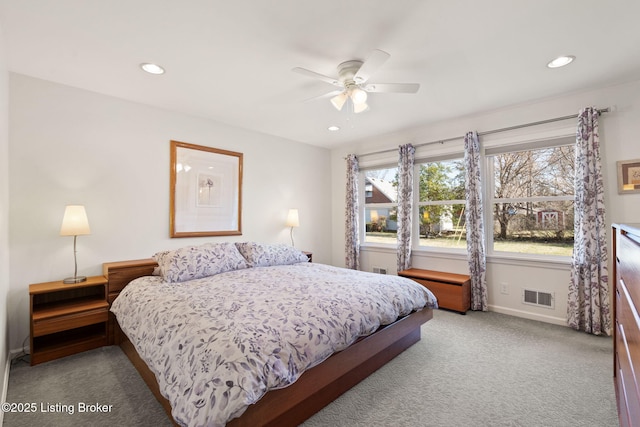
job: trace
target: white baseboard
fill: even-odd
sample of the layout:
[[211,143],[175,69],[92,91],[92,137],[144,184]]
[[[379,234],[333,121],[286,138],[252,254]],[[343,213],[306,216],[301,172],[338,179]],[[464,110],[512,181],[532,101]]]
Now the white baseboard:
[[[15,349],[9,351],[7,357],[6,361],[4,374],[2,388],[2,393],[0,397],[2,403],[6,402],[8,390],[9,374],[10,376],[11,365],[14,358],[24,353],[26,349]],[[4,412],[0,410],[0,427],[3,423]]]
[[[3,380],[1,399],[0,402],[6,402],[8,387],[9,375],[11,366],[12,358],[12,352],[10,351],[7,355]],[[0,425],[4,425],[3,420],[4,422],[4,411],[0,411]]]
[[489,311],[510,315],[515,317],[519,317],[558,325],[568,327],[566,318],[561,318],[557,317],[533,313],[526,311],[518,310],[501,306],[489,305]]

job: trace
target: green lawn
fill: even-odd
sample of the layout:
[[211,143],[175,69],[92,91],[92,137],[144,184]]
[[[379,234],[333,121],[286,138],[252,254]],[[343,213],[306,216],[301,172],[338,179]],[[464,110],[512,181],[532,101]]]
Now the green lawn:
[[[573,243],[569,242],[540,242],[516,239],[516,240],[494,241],[494,251],[547,255],[572,256]],[[420,237],[420,246],[453,248],[466,249],[466,241],[458,235],[446,237],[428,238]],[[397,238],[395,233],[368,232],[366,238],[366,243],[378,243],[395,244]]]

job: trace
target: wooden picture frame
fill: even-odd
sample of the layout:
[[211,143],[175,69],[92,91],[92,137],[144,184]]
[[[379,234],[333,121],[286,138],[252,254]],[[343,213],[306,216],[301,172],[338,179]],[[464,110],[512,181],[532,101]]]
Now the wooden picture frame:
[[640,159],[634,159],[636,160],[619,161],[617,162],[618,184],[618,194],[635,193],[640,193]]
[[241,235],[242,174],[243,170],[243,153],[229,151],[171,140],[170,157],[170,238],[187,237]]

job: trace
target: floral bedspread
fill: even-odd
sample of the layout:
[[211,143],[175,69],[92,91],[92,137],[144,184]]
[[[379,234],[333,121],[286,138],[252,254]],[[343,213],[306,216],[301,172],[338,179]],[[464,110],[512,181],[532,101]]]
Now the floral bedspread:
[[249,404],[256,403],[267,391],[291,385],[307,369],[320,363],[332,354],[349,346],[359,337],[374,333],[378,328],[423,307],[436,307],[436,299],[428,290],[409,279],[344,269],[321,264],[302,263],[293,265],[247,268],[180,283],[168,283],[155,276],[139,278],[130,283],[114,302],[111,310],[142,358],[156,375],[162,394],[171,402],[173,418],[183,426],[220,426],[243,413]]

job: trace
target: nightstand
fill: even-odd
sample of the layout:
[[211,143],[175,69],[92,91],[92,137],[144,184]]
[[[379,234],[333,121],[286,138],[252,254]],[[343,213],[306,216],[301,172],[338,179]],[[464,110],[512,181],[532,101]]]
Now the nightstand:
[[102,346],[107,345],[108,310],[109,306],[107,298],[107,279],[103,276],[94,276],[81,283],[71,284],[65,284],[61,281],[33,284],[29,286],[30,302],[30,339],[31,365],[37,364]]

